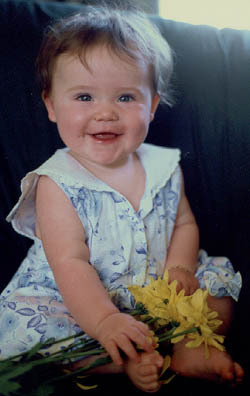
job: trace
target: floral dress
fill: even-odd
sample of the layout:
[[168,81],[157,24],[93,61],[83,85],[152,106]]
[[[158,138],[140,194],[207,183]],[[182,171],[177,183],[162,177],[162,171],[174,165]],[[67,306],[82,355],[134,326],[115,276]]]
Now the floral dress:
[[[41,240],[35,236],[36,211],[35,207],[36,187],[39,175],[47,175],[63,190],[75,209],[83,225],[90,254],[90,262],[94,267],[113,301],[122,312],[133,308],[134,300],[127,287],[134,284],[143,286],[149,282],[150,277],[163,276],[164,265],[174,226],[180,197],[182,179],[179,164],[180,154],[179,150],[158,147],[144,143],[137,152],[146,174],[146,186],[138,212],[134,209],[125,197],[94,176],[70,155],[67,148],[58,150],[54,155],[37,169],[27,174],[21,184],[22,195],[8,217],[17,232],[31,238],[34,242],[16,273],[0,296],[0,358],[26,351],[39,341],[43,342],[49,338],[60,339],[77,333],[81,330],[64,305],[52,272],[45,255]],[[205,251],[201,250],[199,255],[196,274],[202,288],[208,288],[211,294],[217,296],[231,296],[237,301],[241,286],[241,277],[239,273],[235,273],[230,262],[225,258],[208,257]]]

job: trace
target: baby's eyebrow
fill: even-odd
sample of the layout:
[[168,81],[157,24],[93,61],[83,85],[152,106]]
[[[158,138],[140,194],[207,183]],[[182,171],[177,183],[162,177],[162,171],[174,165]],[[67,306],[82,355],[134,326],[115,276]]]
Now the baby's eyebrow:
[[78,85],[76,86],[71,87],[67,90],[68,92],[75,91],[88,91],[93,89],[93,87],[85,85]]
[[[132,86],[134,87],[128,86],[118,86],[113,89],[114,94],[115,93],[120,94],[125,94],[129,93],[136,94],[140,94],[142,91],[141,87],[137,86],[139,87]],[[76,85],[67,89],[67,92],[73,92],[78,91],[85,92],[98,91],[98,87],[87,85]]]

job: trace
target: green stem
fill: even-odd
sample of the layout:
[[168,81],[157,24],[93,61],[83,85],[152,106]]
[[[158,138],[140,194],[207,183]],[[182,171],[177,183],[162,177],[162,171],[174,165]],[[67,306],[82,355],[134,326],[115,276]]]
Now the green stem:
[[161,337],[159,337],[159,342],[161,342],[184,335],[189,334],[195,332],[199,332],[199,327],[194,327],[192,328],[175,334],[174,335],[172,330],[171,330],[166,334]]
[[[53,341],[50,340],[52,339],[49,339],[43,343],[41,343],[41,347],[40,350],[48,346],[53,344],[54,345],[73,339],[81,337],[83,334],[84,336],[84,332],[80,332],[80,333],[63,338],[59,340]],[[0,366],[2,361],[3,362],[13,361],[17,359],[19,359],[25,356],[30,352],[28,351],[15,355],[11,356],[8,358],[0,360]],[[73,345],[71,344],[67,349],[73,348],[72,347]],[[50,355],[51,356],[56,354],[59,352],[55,352]],[[92,341],[96,342],[96,340],[89,340]],[[87,339],[86,342],[89,342]],[[59,351],[60,353],[62,352],[60,351]]]

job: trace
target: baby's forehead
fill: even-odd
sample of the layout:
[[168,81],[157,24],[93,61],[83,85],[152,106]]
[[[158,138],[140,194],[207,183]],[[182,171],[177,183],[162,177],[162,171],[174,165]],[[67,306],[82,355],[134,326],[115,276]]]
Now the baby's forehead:
[[78,52],[66,52],[58,56],[53,72],[51,81],[54,89],[62,84],[70,86],[80,86],[90,89],[90,87],[97,89],[101,87],[107,92],[116,89],[140,89],[147,89],[148,87],[153,90],[153,80],[151,70],[142,58],[132,60],[127,57],[121,57],[102,47],[103,48],[96,48],[85,56]]
[[151,71],[151,67],[146,60],[137,50],[131,49],[131,55],[125,52],[116,50],[105,43],[98,44],[87,48],[82,48],[82,47],[70,49],[57,57],[55,64],[54,73],[57,65],[59,64],[62,66],[67,67],[70,63],[75,62],[80,62],[84,68],[91,72],[93,68],[96,64],[101,64],[104,62],[108,62],[112,65],[116,65],[118,67],[132,73],[139,70],[149,72],[147,71]]
[[147,64],[148,62],[141,52],[136,47],[133,43],[126,44],[126,47],[119,47],[112,44],[114,43],[107,41],[98,42],[91,46],[85,47],[79,47],[77,53],[75,50],[75,54],[79,56],[82,61],[87,61],[92,59],[90,58],[97,56],[101,62],[103,55],[112,59],[113,62],[119,62],[124,65],[124,67],[128,66],[132,67],[142,63]]

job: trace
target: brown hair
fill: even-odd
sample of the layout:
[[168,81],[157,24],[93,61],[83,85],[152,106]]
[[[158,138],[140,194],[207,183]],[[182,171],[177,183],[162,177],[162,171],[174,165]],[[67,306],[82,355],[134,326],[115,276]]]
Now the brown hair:
[[160,95],[163,103],[171,104],[171,100],[170,95],[167,89],[172,72],[173,64],[171,51],[169,46],[158,30],[148,19],[145,15],[137,11],[110,9],[107,7],[95,7],[87,6],[83,8],[83,12],[60,20],[53,25],[48,27],[38,56],[36,65],[38,78],[41,88],[46,94],[50,94],[55,63],[59,55],[66,53],[77,54],[80,58],[84,65],[88,67],[86,57],[87,51],[97,45],[104,44],[119,57],[124,57],[129,61],[143,59],[150,68],[152,72],[152,82],[154,91]]

